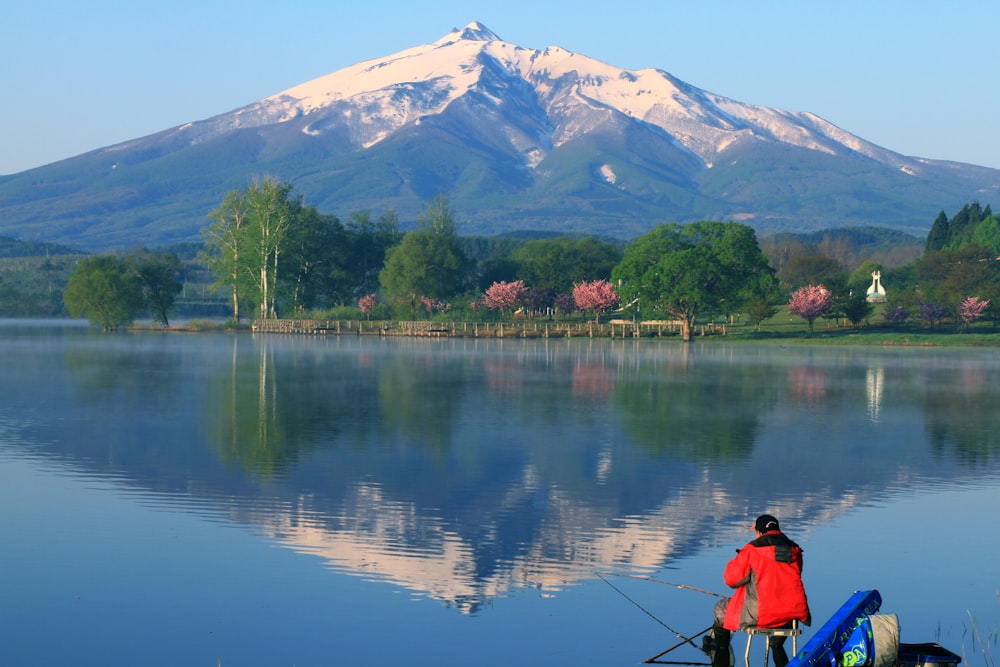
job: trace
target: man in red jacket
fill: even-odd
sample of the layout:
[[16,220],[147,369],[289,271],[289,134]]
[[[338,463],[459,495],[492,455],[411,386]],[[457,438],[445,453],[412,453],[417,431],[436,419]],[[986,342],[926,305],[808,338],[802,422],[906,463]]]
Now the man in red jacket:
[[[721,600],[715,607],[715,619],[711,637],[706,637],[702,647],[712,655],[713,665],[720,667],[729,667],[729,647],[731,632],[750,627],[775,628],[791,627],[791,621],[797,620],[807,625],[812,621],[801,576],[803,564],[801,548],[780,531],[778,520],[772,515],[764,514],[757,518],[755,524],[756,538],[741,549],[727,565],[724,572],[725,583],[736,590],[731,598]],[[785,637],[770,637],[769,642],[776,667],[785,667],[789,660],[784,648]]]

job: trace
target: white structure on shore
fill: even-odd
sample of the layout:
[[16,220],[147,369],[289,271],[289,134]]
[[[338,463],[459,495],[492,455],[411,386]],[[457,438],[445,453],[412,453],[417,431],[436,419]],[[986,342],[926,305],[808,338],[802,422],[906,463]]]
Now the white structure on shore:
[[872,302],[881,303],[886,301],[886,293],[881,284],[881,276],[880,271],[877,270],[872,272],[873,281],[866,294],[867,301]]

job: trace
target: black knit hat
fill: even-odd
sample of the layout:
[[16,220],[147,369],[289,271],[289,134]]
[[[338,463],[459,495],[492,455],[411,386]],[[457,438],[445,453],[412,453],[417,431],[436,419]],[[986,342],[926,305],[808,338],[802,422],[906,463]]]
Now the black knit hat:
[[765,513],[757,518],[755,524],[755,530],[762,533],[775,530],[780,530],[779,523],[777,519],[773,516]]

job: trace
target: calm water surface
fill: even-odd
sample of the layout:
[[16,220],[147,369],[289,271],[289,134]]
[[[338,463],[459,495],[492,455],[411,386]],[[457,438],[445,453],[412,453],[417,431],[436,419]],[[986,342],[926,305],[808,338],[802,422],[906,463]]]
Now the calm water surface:
[[[600,340],[503,341],[159,334],[98,335],[75,323],[0,322],[0,583],[0,665],[292,666],[331,665],[633,665],[709,625],[714,597],[673,583],[724,594],[721,571],[735,549],[751,538],[750,522],[759,512],[773,512],[806,551],[806,584],[817,628],[856,589],[878,588],[885,612],[899,614],[903,642],[936,641],[957,652],[972,651],[971,631],[994,632],[1000,620],[1000,411],[1000,357],[992,350],[885,350]],[[676,659],[701,661],[700,653],[680,650]]]

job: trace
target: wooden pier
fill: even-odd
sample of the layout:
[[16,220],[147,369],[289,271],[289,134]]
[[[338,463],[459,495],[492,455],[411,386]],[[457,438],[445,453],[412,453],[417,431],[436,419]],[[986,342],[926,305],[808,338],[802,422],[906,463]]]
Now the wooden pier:
[[[583,322],[522,321],[518,322],[451,322],[405,321],[331,320],[268,319],[254,321],[252,331],[256,333],[310,335],[363,335],[429,337],[536,338],[631,338],[658,337],[678,335],[680,328],[678,323],[667,321],[643,322],[615,321],[601,323]],[[725,326],[706,325],[698,328],[697,334],[725,334]]]

